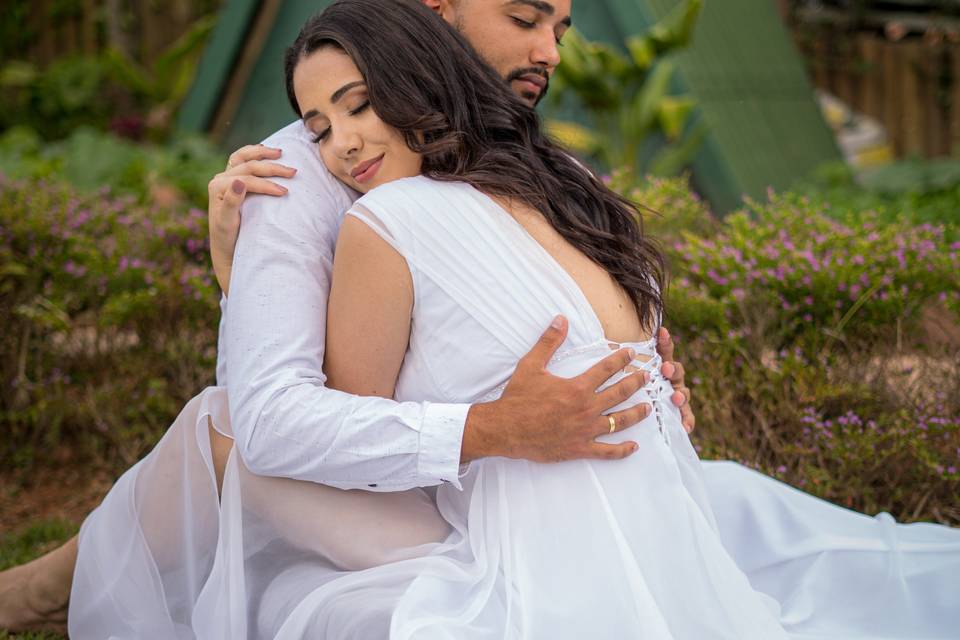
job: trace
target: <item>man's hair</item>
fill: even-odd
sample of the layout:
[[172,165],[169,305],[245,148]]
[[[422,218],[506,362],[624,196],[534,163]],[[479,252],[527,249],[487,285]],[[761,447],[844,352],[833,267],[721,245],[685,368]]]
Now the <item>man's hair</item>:
[[293,72],[301,59],[324,47],[335,46],[351,57],[366,82],[370,105],[386,124],[400,131],[410,149],[422,155],[422,174],[437,180],[467,182],[486,194],[515,199],[540,212],[566,240],[606,270],[629,294],[645,327],[653,329],[662,306],[665,281],[664,257],[642,231],[642,222],[635,205],[610,190],[544,134],[538,114],[519,99],[456,30],[416,0],[339,0],[306,23],[285,56],[286,87],[291,107],[302,117],[293,89]]

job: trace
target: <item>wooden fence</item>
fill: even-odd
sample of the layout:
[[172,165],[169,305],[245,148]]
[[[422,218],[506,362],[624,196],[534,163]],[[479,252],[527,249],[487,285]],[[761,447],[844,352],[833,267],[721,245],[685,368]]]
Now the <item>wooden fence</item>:
[[930,157],[947,155],[954,151],[960,152],[960,45],[948,40],[910,36],[893,42],[879,33],[821,29],[814,31],[797,29],[794,36],[806,59],[811,79],[816,86],[837,96],[859,112],[872,116],[884,124],[897,157],[916,155]]

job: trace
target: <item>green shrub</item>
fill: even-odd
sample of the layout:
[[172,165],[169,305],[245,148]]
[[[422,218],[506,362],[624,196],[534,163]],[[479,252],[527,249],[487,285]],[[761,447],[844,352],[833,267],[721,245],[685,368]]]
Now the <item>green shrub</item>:
[[946,225],[948,238],[952,240],[960,240],[960,160],[945,158],[929,160],[909,159],[865,172],[859,179],[849,167],[842,163],[829,163],[820,167],[812,176],[798,183],[793,191],[807,196],[814,202],[819,203],[829,215],[845,221],[855,221],[866,211],[883,222],[904,222],[940,224]]
[[5,435],[0,453],[3,463],[26,468],[46,458],[52,448],[65,443],[84,456],[104,454],[127,463],[135,460],[169,423],[186,399],[213,380],[218,295],[208,260],[205,211],[150,208],[102,191],[87,196],[73,188],[42,181],[15,182],[0,178],[0,322],[3,359],[0,368],[0,417]]
[[65,180],[82,191],[95,192],[103,185],[110,185],[113,193],[133,195],[139,203],[158,201],[170,204],[185,200],[199,207],[207,207],[207,181],[225,167],[226,157],[206,139],[194,136],[176,136],[163,146],[135,142],[87,128],[78,129],[65,139],[55,143],[44,143],[36,132],[24,127],[17,127],[0,134],[0,173],[15,179],[42,179]]

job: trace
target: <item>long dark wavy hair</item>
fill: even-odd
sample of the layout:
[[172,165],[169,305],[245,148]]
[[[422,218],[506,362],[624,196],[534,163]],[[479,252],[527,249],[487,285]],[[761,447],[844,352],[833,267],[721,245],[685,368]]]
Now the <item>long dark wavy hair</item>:
[[302,117],[293,89],[293,72],[301,59],[326,46],[336,46],[352,58],[366,82],[370,105],[382,120],[402,133],[409,148],[422,155],[422,173],[435,180],[467,182],[484,193],[518,200],[541,213],[566,240],[606,270],[628,293],[644,326],[652,329],[663,306],[665,263],[656,245],[643,235],[641,218],[634,204],[617,195],[544,134],[538,114],[514,95],[502,78],[488,66],[458,32],[417,0],[340,0],[307,22],[285,56],[285,80],[289,101],[295,112]]

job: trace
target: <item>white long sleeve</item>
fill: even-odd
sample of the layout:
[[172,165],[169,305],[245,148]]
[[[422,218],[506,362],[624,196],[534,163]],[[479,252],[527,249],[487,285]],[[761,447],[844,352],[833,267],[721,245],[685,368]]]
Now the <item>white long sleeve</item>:
[[224,315],[220,346],[225,362],[218,363],[218,378],[228,386],[231,421],[239,454],[253,473],[312,481],[338,487],[394,491],[449,482],[459,487],[460,451],[469,404],[400,403],[387,399],[355,396],[324,387],[323,363],[327,304],[335,243],[340,223],[354,195],[336,182],[323,165],[308,133],[299,121],[269,137],[263,144],[283,149],[279,162],[299,170],[292,180],[276,180],[290,190],[285,197],[251,195],[245,201],[231,277],[229,301],[221,305]]

